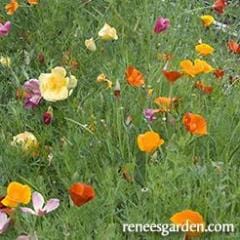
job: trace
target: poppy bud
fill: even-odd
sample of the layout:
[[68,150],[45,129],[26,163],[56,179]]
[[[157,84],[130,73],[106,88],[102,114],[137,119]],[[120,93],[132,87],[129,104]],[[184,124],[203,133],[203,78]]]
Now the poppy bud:
[[114,89],[114,96],[116,97],[120,97],[121,96],[121,92],[120,85],[119,81],[117,79]]
[[46,111],[43,115],[43,120],[44,124],[48,125],[52,123],[53,119],[53,109],[50,107],[49,106],[47,113]]
[[38,60],[40,64],[44,64],[45,62],[45,57],[43,52],[40,52],[38,55]]

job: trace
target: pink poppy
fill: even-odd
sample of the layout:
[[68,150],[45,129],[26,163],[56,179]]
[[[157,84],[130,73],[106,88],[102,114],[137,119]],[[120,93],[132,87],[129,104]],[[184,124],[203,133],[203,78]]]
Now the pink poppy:
[[31,109],[39,105],[40,102],[42,98],[39,86],[39,81],[36,79],[31,79],[27,81],[26,81],[23,86],[25,92],[24,97],[24,107],[28,109]]
[[25,207],[22,207],[20,208],[22,212],[27,213],[38,216],[43,216],[55,210],[59,207],[60,203],[60,200],[58,199],[52,199],[48,200],[45,206],[44,205],[45,202],[43,196],[38,192],[33,192],[32,197],[33,209]]
[[170,27],[170,20],[166,18],[160,17],[158,17],[155,23],[154,30],[155,33],[160,33],[166,30]]
[[9,34],[11,27],[11,23],[12,22],[8,21],[4,24],[0,23],[0,37],[7,36]]
[[158,112],[158,110],[148,108],[146,109],[145,109],[143,113],[146,120],[150,122],[151,122],[157,119],[155,115],[156,112]]

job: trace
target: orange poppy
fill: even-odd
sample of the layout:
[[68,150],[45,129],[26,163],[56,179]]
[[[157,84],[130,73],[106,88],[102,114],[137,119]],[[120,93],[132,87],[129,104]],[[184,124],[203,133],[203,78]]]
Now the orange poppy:
[[205,118],[200,115],[188,112],[184,115],[183,119],[183,123],[187,131],[188,131],[194,135],[200,135],[198,136],[206,135],[207,133],[207,123],[205,119]]
[[220,14],[223,14],[224,12],[224,10],[227,5],[227,0],[216,0],[212,7],[214,10]]
[[237,42],[233,40],[229,40],[227,45],[228,45],[229,50],[234,53],[236,54],[240,54],[240,44],[237,43]]
[[4,206],[12,208],[16,208],[19,204],[27,204],[30,202],[31,198],[31,189],[28,185],[24,185],[20,183],[16,182],[12,182],[8,185],[7,190],[7,194],[3,200],[1,202]]
[[191,225],[193,225],[197,227],[198,225],[198,229],[195,230],[197,231],[190,231],[186,233],[187,237],[196,237],[200,235],[204,230],[205,226],[205,223],[203,218],[201,214],[198,212],[190,210],[185,210],[175,214],[170,218],[171,222],[177,225],[182,226],[188,226],[188,229],[191,229]]
[[171,97],[173,98],[167,97],[159,97],[154,100],[154,104],[155,102],[160,108],[159,110],[162,112],[167,112],[176,107],[178,103],[178,98],[176,97]]
[[137,138],[137,143],[140,150],[147,153],[152,153],[160,146],[164,143],[164,141],[160,136],[159,134],[153,131],[148,131],[143,134],[139,134]]
[[162,72],[166,79],[171,83],[175,83],[176,80],[183,76],[184,75],[180,72],[176,71],[169,71],[163,70]]
[[129,84],[130,85],[134,87],[140,87],[140,86],[144,85],[144,77],[142,73],[134,67],[133,66],[129,66],[125,72],[125,76]]
[[13,15],[19,7],[20,6],[18,2],[16,1],[18,0],[10,0],[10,2],[5,6],[5,10],[6,10],[8,15]]
[[83,205],[91,200],[95,198],[95,192],[92,186],[84,183],[77,182],[77,183],[72,184],[69,190],[69,193],[72,200],[75,205],[79,207]]
[[219,68],[220,69],[216,69],[213,73],[217,79],[219,79],[223,77],[224,75],[224,70]]
[[206,85],[200,81],[197,81],[194,86],[201,91],[207,94],[211,94],[213,90],[213,87]]
[[194,61],[194,63],[190,60],[184,60],[180,62],[180,66],[185,74],[192,76],[190,77],[195,77],[197,75],[201,73],[209,73],[215,70],[214,69],[210,64],[203,60],[197,59]]
[[27,2],[31,5],[37,5],[39,2],[39,0],[27,0]]

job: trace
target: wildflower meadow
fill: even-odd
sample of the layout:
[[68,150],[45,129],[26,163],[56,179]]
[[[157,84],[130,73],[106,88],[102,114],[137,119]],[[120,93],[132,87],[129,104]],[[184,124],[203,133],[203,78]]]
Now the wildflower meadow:
[[0,0],[0,240],[146,240],[150,239],[191,240],[195,239],[240,240],[240,2],[236,0],[16,0]]

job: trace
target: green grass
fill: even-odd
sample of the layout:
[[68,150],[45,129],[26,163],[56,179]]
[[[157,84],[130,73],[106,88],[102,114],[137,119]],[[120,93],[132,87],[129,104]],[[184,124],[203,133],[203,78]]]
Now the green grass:
[[[201,239],[239,239],[240,185],[240,122],[239,85],[229,86],[228,76],[240,74],[239,56],[229,53],[226,46],[227,41],[231,36],[212,27],[208,31],[200,24],[199,15],[212,13],[219,22],[230,21],[232,31],[239,33],[239,7],[232,1],[225,14],[220,16],[208,10],[193,10],[204,7],[203,1],[191,0],[172,1],[136,0],[96,0],[88,2],[79,0],[42,0],[38,6],[32,7],[25,5],[9,18],[4,11],[5,0],[0,1],[0,14],[4,20],[11,19],[13,26],[10,35],[0,39],[0,55],[11,57],[12,63],[11,68],[0,67],[0,175],[1,193],[5,194],[5,188],[9,182],[15,180],[29,185],[47,198],[56,197],[61,198],[61,206],[57,211],[45,217],[37,219],[17,212],[14,226],[1,239],[11,240],[23,232],[27,233],[36,232],[40,240],[47,239],[81,240],[160,239],[160,235],[152,233],[144,234],[123,234],[121,223],[170,223],[169,219],[174,213],[189,208],[200,212],[207,223],[235,223],[236,233],[231,235],[217,234],[202,235]],[[156,96],[169,96],[170,87],[161,72],[164,62],[158,59],[158,55],[166,52],[173,54],[172,69],[178,69],[180,61],[186,58],[197,58],[194,47],[200,38],[215,48],[214,55],[205,59],[214,66],[225,69],[225,77],[217,82],[211,74],[204,75],[200,78],[214,86],[213,95],[207,96],[192,88],[192,80],[185,77],[179,80],[172,88],[172,95],[181,97],[179,108],[167,116],[175,119],[175,125],[163,120],[161,115],[151,126],[153,130],[160,133],[165,142],[153,159],[144,164],[145,155],[139,151],[136,142],[137,135],[149,129],[141,111],[147,107],[155,107],[153,101]],[[55,103],[44,102],[40,107],[32,111],[25,110],[21,101],[15,99],[15,92],[27,79],[34,78],[56,66],[64,65],[62,59],[65,51],[70,51],[70,58],[75,59],[79,62],[79,68],[73,72],[79,80],[78,86],[66,101]],[[79,208],[70,206],[67,189],[74,181],[82,181],[93,185],[96,191],[96,199]],[[10,146],[12,137],[26,130],[34,133],[40,143],[41,152],[39,157],[33,158]],[[182,115],[189,111],[200,114],[207,118],[209,133],[207,137],[194,137],[187,133],[182,124]],[[118,41],[106,43],[97,40],[98,51],[91,53],[84,47],[84,39],[95,37],[105,21],[117,29],[119,37]],[[146,81],[154,90],[152,97],[147,97],[144,89],[130,88],[124,79],[124,72],[128,64],[134,65],[144,73]],[[119,79],[121,86],[121,99],[117,102],[111,90],[96,82],[97,75],[103,72],[114,82]],[[171,28],[165,33],[158,35],[151,33],[156,16],[168,17],[171,21]],[[46,127],[41,120],[42,113],[46,111],[50,104],[54,110],[54,123]],[[130,183],[123,178],[120,169],[126,165],[134,181]],[[81,127],[79,123],[94,126],[93,134]],[[40,64],[36,58],[41,51],[45,56],[45,64]],[[132,127],[126,126],[125,121],[129,114],[133,117]],[[50,163],[47,158],[46,146],[50,147],[53,158]],[[182,239],[180,234],[174,234],[165,239]],[[141,191],[142,187],[148,187],[148,192]],[[30,59],[30,63],[25,59],[27,54]]]

